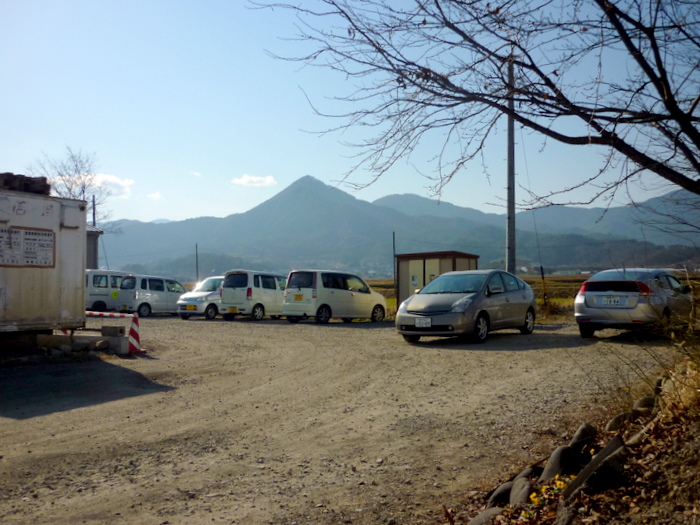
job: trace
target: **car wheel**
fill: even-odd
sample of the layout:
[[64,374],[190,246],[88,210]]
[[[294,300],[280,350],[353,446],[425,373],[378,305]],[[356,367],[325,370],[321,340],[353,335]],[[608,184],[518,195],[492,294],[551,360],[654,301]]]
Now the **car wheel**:
[[258,321],[262,320],[265,314],[263,305],[259,304],[255,304],[257,305],[254,305],[251,311],[251,318],[256,321]]
[[595,332],[595,328],[592,325],[583,323],[585,324],[579,324],[579,328],[580,334],[582,338],[592,338]]
[[348,317],[342,318],[342,320],[344,323],[351,323],[353,319],[352,318],[346,318]]
[[318,308],[315,317],[316,322],[320,324],[324,324],[328,323],[331,318],[332,314],[330,307],[326,305],[323,305]]
[[534,330],[535,320],[535,313],[532,309],[528,309],[527,313],[526,313],[524,322],[520,329],[521,334],[527,335],[532,334]]
[[190,314],[179,314],[179,315],[181,319],[186,320],[190,318]]
[[206,307],[206,308],[204,312],[204,315],[207,320],[211,320],[215,318],[218,314],[218,309],[215,304],[211,304]]
[[146,303],[142,303],[137,309],[137,314],[139,318],[142,318],[150,316],[152,311],[150,305]]
[[375,305],[371,313],[371,317],[370,318],[371,322],[380,322],[384,320],[385,314],[384,309],[383,307],[379,305]]
[[488,319],[486,315],[482,313],[483,314],[479,314],[476,320],[473,333],[472,332],[471,340],[476,343],[481,343],[485,342],[488,336],[489,330],[489,324]]
[[403,337],[406,342],[411,343],[416,343],[420,341],[421,336],[415,335],[409,335],[403,334]]
[[300,320],[300,318],[296,316],[287,316],[287,318],[288,322],[293,323],[298,323]]

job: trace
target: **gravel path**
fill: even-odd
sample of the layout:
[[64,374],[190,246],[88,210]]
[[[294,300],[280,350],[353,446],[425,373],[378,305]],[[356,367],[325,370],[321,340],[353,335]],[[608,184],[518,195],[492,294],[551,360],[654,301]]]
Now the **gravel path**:
[[[159,317],[140,320],[141,343],[148,355],[130,359],[107,356],[89,361],[0,368],[0,523],[66,524],[319,523],[444,523],[440,505],[458,502],[471,489],[488,486],[545,456],[568,439],[580,423],[619,400],[629,385],[669,351],[662,340],[635,341],[632,336],[611,331],[591,340],[581,339],[574,324],[539,324],[529,337],[510,330],[493,334],[483,346],[443,339],[427,339],[416,345],[406,344],[389,323],[290,324],[283,320],[210,321]],[[125,322],[89,319],[88,327]]]

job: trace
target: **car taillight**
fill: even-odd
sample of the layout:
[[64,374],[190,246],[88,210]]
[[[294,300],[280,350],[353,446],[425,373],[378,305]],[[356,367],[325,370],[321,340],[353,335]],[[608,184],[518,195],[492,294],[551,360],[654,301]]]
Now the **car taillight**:
[[587,282],[584,282],[577,294],[577,295],[581,295],[585,293],[586,292],[586,288]]
[[250,286],[248,289],[247,287],[247,292],[246,296],[247,300],[252,300],[252,289]]
[[314,288],[312,290],[312,298],[315,299],[317,298],[317,290],[318,289]]
[[640,295],[645,296],[655,295],[653,293],[653,292],[646,283],[640,282],[635,283],[637,284],[639,291]]

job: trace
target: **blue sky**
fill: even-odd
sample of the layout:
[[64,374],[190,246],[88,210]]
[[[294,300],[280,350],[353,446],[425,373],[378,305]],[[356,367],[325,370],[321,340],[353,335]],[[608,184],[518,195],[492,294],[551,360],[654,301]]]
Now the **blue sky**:
[[[309,175],[369,202],[387,194],[410,193],[431,198],[430,182],[417,172],[430,173],[431,167],[420,155],[399,164],[377,182],[358,191],[338,183],[353,164],[354,151],[341,144],[347,138],[336,134],[320,136],[307,130],[324,130],[336,124],[314,114],[304,94],[326,111],[335,110],[331,97],[347,89],[346,81],[331,72],[271,58],[268,53],[294,54],[296,44],[284,39],[295,36],[294,19],[289,13],[246,9],[244,0],[0,0],[0,67],[1,75],[0,92],[0,171],[22,173],[43,154],[53,158],[63,158],[67,146],[95,154],[100,174],[114,192],[107,204],[112,219],[177,220],[203,216],[225,216],[246,211],[274,196],[302,176]],[[519,185],[538,193],[569,186],[594,174],[602,162],[601,151],[552,145],[543,150],[541,139],[516,132],[516,175]],[[492,178],[487,177],[478,161],[446,187],[441,200],[489,212],[504,213],[506,175],[505,130],[491,140],[484,155]],[[651,183],[636,194],[641,200],[670,190]],[[373,179],[369,172],[357,171],[348,180],[361,185]],[[525,198],[525,190],[518,190],[518,199]]]

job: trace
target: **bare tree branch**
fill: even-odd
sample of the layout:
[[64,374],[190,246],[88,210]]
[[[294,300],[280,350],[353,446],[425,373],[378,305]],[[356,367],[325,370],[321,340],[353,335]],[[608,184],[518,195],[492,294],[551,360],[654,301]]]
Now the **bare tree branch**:
[[54,195],[65,198],[84,200],[88,202],[88,221],[92,221],[93,211],[97,222],[106,222],[109,218],[109,213],[102,207],[112,193],[110,188],[99,180],[97,173],[97,163],[95,154],[85,153],[81,150],[75,150],[67,146],[65,157],[59,158],[51,158],[44,153],[34,164],[27,168],[27,173],[33,176],[46,177],[49,181]]
[[[331,115],[342,123],[328,132],[360,127],[370,132],[361,141],[350,144],[358,148],[356,168],[367,168],[377,180],[399,160],[408,157],[430,136],[440,136],[444,144],[435,158],[437,166],[433,189],[436,195],[471,161],[479,157],[500,116],[509,115],[522,126],[554,141],[570,145],[602,148],[610,157],[603,170],[581,184],[591,184],[619,168],[613,182],[600,183],[598,197],[609,195],[641,173],[649,172],[694,194],[700,195],[700,117],[696,114],[700,97],[700,5],[691,0],[504,0],[500,2],[468,0],[307,0],[301,5],[279,2],[250,2],[258,8],[280,8],[297,14],[298,44],[308,51],[300,56],[283,58],[333,70],[351,80],[349,92],[334,97],[349,106],[348,112]],[[509,86],[506,64],[512,59],[517,83]],[[559,192],[534,197],[533,202],[546,202]]]

